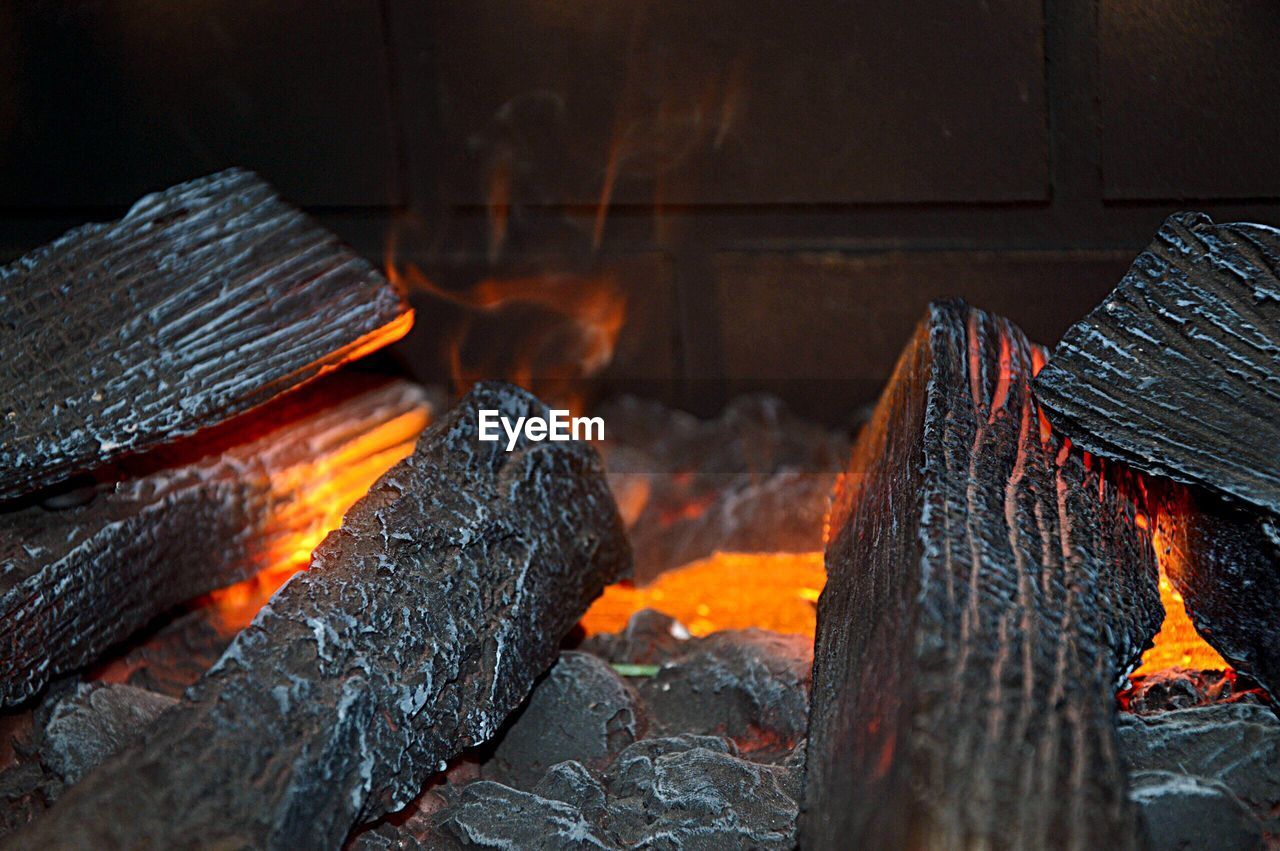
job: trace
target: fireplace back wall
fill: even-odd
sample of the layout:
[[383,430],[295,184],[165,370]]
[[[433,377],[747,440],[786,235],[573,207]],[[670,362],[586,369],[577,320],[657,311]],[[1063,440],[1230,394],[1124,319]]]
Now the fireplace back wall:
[[434,291],[418,291],[419,325],[399,354],[419,378],[447,379],[454,310],[438,305],[438,290],[466,292],[482,281],[540,281],[552,275],[610,279],[627,296],[627,321],[596,390],[632,390],[709,414],[743,389],[770,389],[808,414],[839,422],[873,398],[926,301],[950,293],[1010,317],[1034,337],[1049,343],[1112,287],[1167,214],[1193,206],[1221,219],[1280,224],[1280,65],[1280,10],[1267,0],[1223,4],[1207,0],[913,0],[889,5],[815,0],[782,5],[756,0],[603,4],[589,0],[521,0],[430,3],[389,0],[164,3],[153,0],[33,2],[0,5],[0,253],[6,261],[84,220],[113,218],[142,193],[233,164],[255,169],[370,257],[418,267]]

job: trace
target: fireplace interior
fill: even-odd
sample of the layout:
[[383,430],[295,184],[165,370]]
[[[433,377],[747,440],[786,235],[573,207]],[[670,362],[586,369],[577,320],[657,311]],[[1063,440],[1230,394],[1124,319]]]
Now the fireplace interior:
[[[796,4],[481,0],[466,4],[37,0],[0,9],[0,847],[24,848],[523,849],[1280,848],[1280,169],[1278,11],[1268,2],[1089,0]],[[558,412],[601,425],[570,441],[533,430]]]

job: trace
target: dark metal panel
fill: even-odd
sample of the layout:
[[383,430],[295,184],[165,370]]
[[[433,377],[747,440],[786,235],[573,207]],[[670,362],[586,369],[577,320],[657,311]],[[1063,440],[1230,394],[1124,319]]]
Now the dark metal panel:
[[400,201],[383,27],[377,0],[354,0],[338,4],[288,0],[253,4],[229,0],[189,3],[113,0],[106,2],[23,2],[0,11],[0,33],[7,33],[0,57],[0,125],[0,204],[18,207],[127,204],[143,193],[235,164],[251,168],[279,187],[286,199],[305,205],[383,205]]
[[874,4],[813,0],[797,3],[662,0],[643,4],[602,4],[588,0],[482,0],[439,5],[439,65],[445,128],[457,164],[444,190],[454,204],[479,204],[495,198],[524,203],[808,203],[1043,200],[1048,196],[1042,3],[1016,0]]
[[858,403],[873,402],[928,302],[954,295],[1016,321],[1032,339],[1049,344],[1104,297],[1124,274],[1133,257],[1127,252],[950,252],[899,254],[786,254],[741,252],[719,254],[715,260],[718,313],[715,319],[722,346],[723,374],[731,393],[759,388],[780,394],[800,412],[829,419],[849,413]]
[[1215,0],[1102,0],[1100,7],[1100,51],[1102,103],[1104,196],[1111,199],[1236,198],[1272,198],[1280,196],[1280,97],[1280,68],[1275,47],[1280,43],[1280,7],[1272,0],[1242,0],[1226,3]]

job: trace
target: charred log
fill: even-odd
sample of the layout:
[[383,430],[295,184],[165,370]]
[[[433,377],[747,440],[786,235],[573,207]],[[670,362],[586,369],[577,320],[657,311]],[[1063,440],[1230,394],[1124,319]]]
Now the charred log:
[[105,649],[180,602],[305,556],[377,477],[408,452],[430,416],[423,391],[405,382],[356,384],[335,378],[312,386],[179,447],[168,447],[147,461],[159,469],[140,469],[124,480],[86,491],[77,505],[55,508],[36,504],[0,515],[0,705],[14,705],[38,691],[52,676],[93,662]]
[[265,848],[338,847],[351,825],[403,806],[452,755],[491,736],[556,658],[558,643],[601,589],[628,566],[627,543],[596,454],[579,443],[523,443],[509,453],[498,443],[477,441],[478,408],[496,409],[509,418],[549,413],[523,390],[483,384],[424,435],[413,455],[387,473],[316,551],[310,570],[293,578],[238,637],[214,668],[150,728],[144,741],[90,772],[18,841],[18,847],[179,847],[193,844]]
[[1280,443],[1280,231],[1254,224],[1216,225],[1204,214],[1181,214],[1167,220],[1150,247],[1141,254],[1115,291],[1084,320],[1067,332],[1035,384],[1038,398],[1069,437],[1084,448],[1181,481],[1201,484],[1277,514],[1280,510],[1280,469],[1276,448]]
[[1047,430],[1030,395],[1030,379],[1043,354],[1009,323],[953,302],[934,305],[904,353],[871,421],[860,437],[833,512],[827,584],[820,601],[801,848],[1041,848],[1134,847],[1137,826],[1115,750],[1115,686],[1161,623],[1157,571],[1149,534],[1135,524],[1134,507],[1100,468]]
[[0,343],[0,499],[12,499],[116,459],[228,419],[404,333],[413,318],[402,296],[369,264],[297,210],[282,202],[270,187],[249,172],[231,169],[142,198],[121,221],[80,227],[0,271],[0,315],[8,327]]

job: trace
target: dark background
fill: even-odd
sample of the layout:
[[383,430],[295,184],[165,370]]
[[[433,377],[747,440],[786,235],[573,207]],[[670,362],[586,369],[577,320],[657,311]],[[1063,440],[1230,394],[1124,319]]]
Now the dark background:
[[[1049,343],[1112,287],[1167,214],[1192,207],[1224,219],[1280,223],[1280,4],[1267,0],[905,0],[900,3],[643,0],[436,0],[6,1],[0,7],[0,259],[10,259],[82,221],[113,218],[147,191],[237,163],[254,169],[380,264],[392,237],[397,263],[415,263],[436,288],[463,292],[482,280],[613,277],[629,299],[628,321],[600,389],[629,389],[709,413],[741,389],[770,388],[806,411],[838,421],[873,396],[928,299],[952,293],[1015,318],[1033,336]],[[419,292],[419,326],[398,354],[421,378],[445,378],[459,309]],[[544,304],[488,330],[509,337],[543,321]],[[484,322],[471,318],[467,349],[484,348]]]

